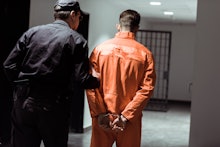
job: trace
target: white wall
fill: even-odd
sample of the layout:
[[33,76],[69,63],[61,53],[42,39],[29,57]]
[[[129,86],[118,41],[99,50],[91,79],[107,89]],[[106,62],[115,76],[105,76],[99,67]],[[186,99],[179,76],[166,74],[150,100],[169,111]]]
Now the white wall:
[[219,14],[220,12],[219,5],[220,7],[220,1],[218,0],[209,1],[205,0],[198,0],[198,18],[196,32],[196,41],[195,60],[194,64],[195,68],[193,83],[194,83],[192,96],[191,117],[190,140],[190,147],[220,147],[220,110],[219,112],[220,104],[220,42],[220,36],[219,38],[220,30],[219,28],[220,24]]
[[44,24],[54,21],[53,12],[53,7],[56,1],[57,0],[30,0],[30,10],[29,27],[30,27],[42,24]]
[[116,24],[118,23],[118,19],[119,15],[122,10],[123,9],[118,8],[117,5],[112,5],[109,1],[101,0],[77,0],[80,2],[81,6],[81,8],[90,14],[89,34],[89,43],[90,51],[97,45],[107,39],[114,37],[115,34],[117,30],[116,29]]
[[166,24],[150,23],[149,25],[145,27],[147,29],[165,31],[172,31],[171,52],[170,67],[169,80],[169,84],[168,99],[170,100],[187,101],[191,101],[191,87],[193,71],[193,65],[194,59],[193,61],[195,46],[195,29],[196,25],[194,24],[172,24],[174,23]]

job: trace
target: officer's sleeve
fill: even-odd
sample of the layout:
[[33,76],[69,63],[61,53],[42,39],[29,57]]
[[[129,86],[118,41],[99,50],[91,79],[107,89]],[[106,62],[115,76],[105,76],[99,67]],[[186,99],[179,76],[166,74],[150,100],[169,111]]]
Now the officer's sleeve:
[[11,82],[17,79],[18,77],[18,75],[20,71],[20,67],[22,62],[25,55],[25,49],[26,51],[25,42],[25,35],[26,34],[22,35],[20,39],[17,42],[15,46],[12,50],[9,55],[6,59],[3,64],[4,70],[5,73],[9,81]]
[[75,48],[74,56],[75,62],[75,69],[74,76],[76,81],[80,83],[80,86],[86,89],[96,88],[99,87],[99,80],[91,75],[89,72],[90,68],[90,65],[88,57],[88,47],[86,43],[85,42],[81,42],[81,43],[76,45]]

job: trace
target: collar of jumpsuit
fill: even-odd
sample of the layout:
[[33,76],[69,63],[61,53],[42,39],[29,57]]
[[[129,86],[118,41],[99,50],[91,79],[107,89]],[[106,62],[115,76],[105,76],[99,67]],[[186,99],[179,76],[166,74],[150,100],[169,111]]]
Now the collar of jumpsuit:
[[132,39],[136,38],[135,37],[134,33],[130,32],[119,32],[117,33],[116,33],[115,37],[120,38]]

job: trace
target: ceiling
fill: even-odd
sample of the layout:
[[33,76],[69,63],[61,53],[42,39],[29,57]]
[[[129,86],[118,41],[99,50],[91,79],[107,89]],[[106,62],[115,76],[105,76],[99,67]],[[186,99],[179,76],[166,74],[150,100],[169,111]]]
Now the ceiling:
[[[115,0],[111,0],[111,2],[119,7],[126,8],[131,8],[137,10],[141,15],[141,17],[145,17],[154,22],[162,22],[181,23],[196,23],[197,7],[197,0]],[[161,2],[161,5],[159,6],[154,6],[150,5],[150,2],[152,1]],[[162,13],[165,11],[170,11],[174,12],[174,14],[170,16],[167,16]]]

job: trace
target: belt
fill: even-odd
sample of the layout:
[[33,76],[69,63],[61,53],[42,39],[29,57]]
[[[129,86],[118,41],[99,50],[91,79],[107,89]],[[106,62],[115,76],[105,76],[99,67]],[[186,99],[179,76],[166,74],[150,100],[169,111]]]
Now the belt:
[[64,90],[59,87],[45,86],[40,86],[30,85],[30,89],[29,96],[37,99],[50,99],[63,98],[67,97],[67,91]]
[[[15,81],[16,89],[17,93],[20,93],[21,97],[23,97],[25,100],[25,97],[32,97],[38,99],[56,99],[63,98],[67,97],[68,93],[67,88],[59,86],[48,84],[47,85],[43,84],[38,84],[31,82],[27,79],[23,79],[25,80],[21,80]],[[23,94],[24,92],[25,94],[25,95]]]
[[59,108],[65,109],[68,107],[66,106],[70,104],[68,102],[67,104],[67,100],[64,104],[64,100],[60,101],[58,99],[54,100],[48,99],[38,99],[30,97],[29,97],[23,102],[22,107],[22,108],[30,112],[34,112],[35,110],[38,111],[51,111],[57,109],[61,109]]

